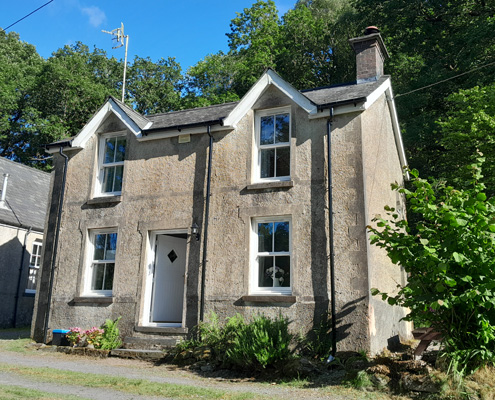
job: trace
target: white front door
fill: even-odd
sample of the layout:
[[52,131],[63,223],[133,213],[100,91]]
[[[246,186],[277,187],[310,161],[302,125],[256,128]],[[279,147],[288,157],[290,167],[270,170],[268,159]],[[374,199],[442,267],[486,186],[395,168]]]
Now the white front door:
[[153,280],[151,298],[150,323],[154,324],[173,325],[181,324],[182,322],[185,275],[186,253],[186,247],[187,239],[179,236],[186,236],[184,235],[158,234],[156,237],[155,258]]

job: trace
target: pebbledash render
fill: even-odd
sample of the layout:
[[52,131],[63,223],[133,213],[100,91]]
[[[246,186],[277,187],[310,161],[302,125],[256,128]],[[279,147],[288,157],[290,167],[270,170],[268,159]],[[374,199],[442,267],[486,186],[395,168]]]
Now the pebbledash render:
[[[375,354],[400,337],[409,337],[410,327],[400,320],[406,312],[370,296],[370,287],[393,291],[406,279],[404,272],[390,262],[383,250],[370,246],[366,227],[387,203],[403,212],[403,200],[390,190],[390,183],[403,181],[403,168],[406,163],[393,97],[390,77],[383,75],[383,60],[388,55],[379,32],[370,29],[365,36],[350,40],[356,54],[358,75],[356,83],[299,92],[272,70],[267,70],[239,102],[189,110],[142,116],[111,96],[76,137],[46,146],[55,158],[50,212],[45,236],[53,239],[46,243],[32,328],[33,338],[38,341],[49,340],[53,329],[88,328],[121,316],[120,329],[128,345],[138,346],[140,341],[160,345],[185,337],[202,318],[207,319],[212,311],[222,320],[239,312],[248,319],[256,314],[288,316],[293,332],[307,332],[329,314],[334,297],[338,350],[367,350]],[[57,240],[57,226],[61,196],[60,228]],[[66,154],[68,158],[64,188],[63,181]]]

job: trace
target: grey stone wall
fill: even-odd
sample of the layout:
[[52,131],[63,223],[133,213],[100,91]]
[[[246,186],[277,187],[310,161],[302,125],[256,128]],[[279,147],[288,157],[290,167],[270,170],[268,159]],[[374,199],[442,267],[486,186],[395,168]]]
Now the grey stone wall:
[[[238,312],[248,318],[257,313],[275,316],[281,313],[289,318],[293,332],[307,332],[328,312],[330,295],[327,174],[326,165],[326,119],[310,120],[305,112],[276,89],[270,86],[233,131],[214,132],[208,248],[206,270],[205,315],[214,310],[221,320]],[[92,198],[96,182],[97,136],[91,138],[82,151],[71,151],[61,225],[60,242],[57,256],[49,328],[56,329],[77,326],[84,328],[102,324],[107,318],[123,317],[120,325],[123,336],[139,335],[134,329],[145,324],[144,298],[151,231],[172,230],[188,231],[193,222],[204,228],[205,197],[209,139],[207,134],[192,135],[189,143],[178,144],[178,137],[140,142],[128,131],[124,181],[121,198],[116,201],[95,202]],[[339,314],[339,349],[370,349],[371,339],[369,324],[369,287],[364,184],[366,174],[363,157],[365,147],[363,115],[356,113],[334,117],[332,137],[333,143],[332,157],[334,184],[337,309]],[[251,220],[256,217],[290,215],[292,219],[293,302],[273,303],[269,298],[247,299],[249,288]],[[287,185],[251,184],[254,111],[290,105],[292,122],[291,153],[291,183]],[[118,241],[112,299],[87,299],[82,291],[87,259],[88,230],[109,227],[118,228]],[[198,323],[203,244],[189,237],[187,248],[184,327],[191,328]],[[53,233],[62,162],[56,155],[56,176],[47,231]],[[46,298],[46,290],[39,296],[33,336],[39,341]],[[97,133],[125,130],[125,126],[115,117],[111,117],[98,129]],[[46,246],[42,282],[47,282],[54,247]]]
[[[385,204],[393,207],[405,214],[405,207],[404,200],[390,188],[392,183],[403,184],[403,172],[401,168],[385,94],[363,115],[363,124],[366,128],[362,130],[365,207],[365,225],[372,225],[372,219],[378,216],[386,217],[384,209]],[[406,310],[399,307],[392,307],[378,297],[371,297],[369,308],[369,329],[371,336],[371,349],[373,353],[381,352],[387,344],[395,345],[401,339],[405,340],[410,339],[410,324],[399,320],[406,315]],[[368,262],[369,266],[368,277],[369,289],[376,288],[393,294],[397,292],[397,285],[403,285],[406,281],[406,275],[400,266],[392,264],[384,250],[371,245],[368,240]]]

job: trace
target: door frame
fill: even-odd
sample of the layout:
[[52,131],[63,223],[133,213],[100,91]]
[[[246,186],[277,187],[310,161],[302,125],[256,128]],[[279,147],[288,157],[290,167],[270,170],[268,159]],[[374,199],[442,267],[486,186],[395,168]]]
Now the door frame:
[[186,248],[184,272],[185,273],[184,282],[182,318],[182,323],[156,323],[150,322],[151,318],[151,306],[153,290],[153,283],[156,254],[155,249],[157,236],[171,234],[184,234],[188,235],[188,229],[170,229],[168,230],[157,230],[149,231],[148,238],[148,246],[146,267],[144,271],[145,275],[145,286],[143,304],[143,313],[142,326],[155,327],[185,327],[186,298],[188,270],[188,257],[189,249],[187,244],[189,243],[188,236],[183,240],[186,240]]

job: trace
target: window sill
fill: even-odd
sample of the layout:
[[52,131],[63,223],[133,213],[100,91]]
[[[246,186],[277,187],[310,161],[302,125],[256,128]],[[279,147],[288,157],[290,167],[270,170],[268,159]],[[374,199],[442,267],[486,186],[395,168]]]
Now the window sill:
[[88,304],[86,303],[101,304],[109,304],[113,303],[113,297],[107,296],[86,296],[82,297],[76,297],[73,299],[73,303],[83,303]]
[[90,199],[88,199],[87,202],[88,205],[101,204],[105,204],[118,203],[122,201],[122,196],[120,195],[117,195],[113,196],[97,197]]
[[246,186],[246,190],[260,190],[278,188],[291,188],[294,186],[294,182],[291,180],[287,180],[289,181],[272,181],[262,182],[250,184]]
[[134,330],[137,332],[150,333],[174,334],[187,334],[188,332],[188,328],[176,327],[166,327],[146,326],[135,326]]
[[296,296],[290,295],[246,295],[241,298],[243,302],[250,303],[273,303],[271,304],[278,303],[296,303]]

